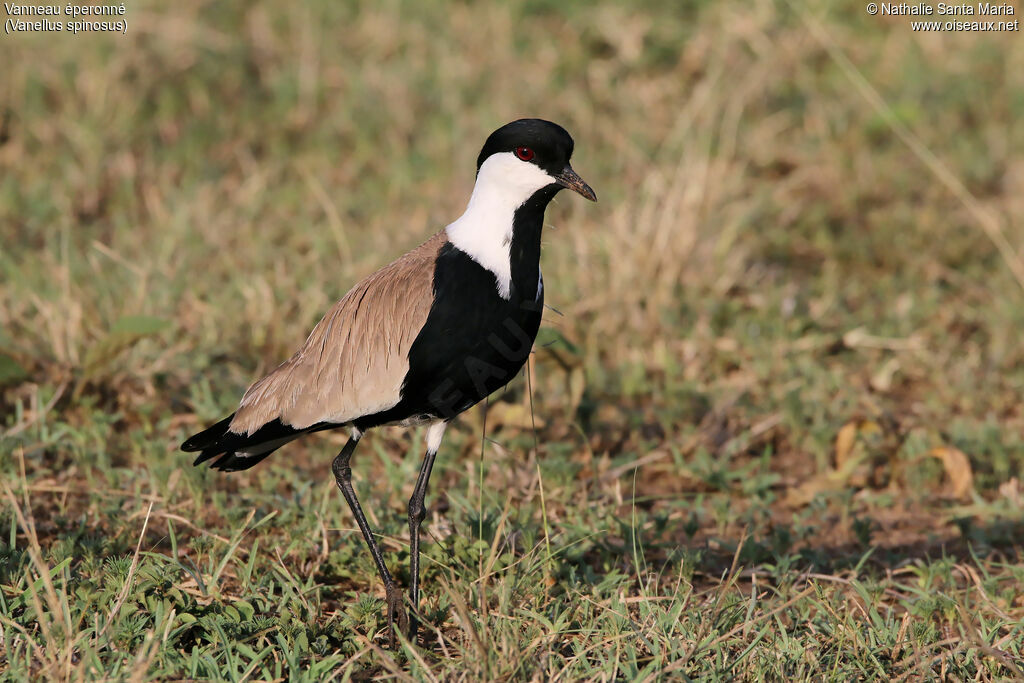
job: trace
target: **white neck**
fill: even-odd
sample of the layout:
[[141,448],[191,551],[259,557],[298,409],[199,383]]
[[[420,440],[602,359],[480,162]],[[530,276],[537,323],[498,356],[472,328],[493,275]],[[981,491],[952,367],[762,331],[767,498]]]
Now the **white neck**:
[[464,214],[446,228],[449,241],[479,264],[494,274],[499,295],[506,299],[510,298],[511,280],[510,248],[512,237],[515,211],[527,201],[536,191],[554,182],[553,178],[536,165],[521,161],[511,153],[499,153],[488,157],[480,168],[474,189]]

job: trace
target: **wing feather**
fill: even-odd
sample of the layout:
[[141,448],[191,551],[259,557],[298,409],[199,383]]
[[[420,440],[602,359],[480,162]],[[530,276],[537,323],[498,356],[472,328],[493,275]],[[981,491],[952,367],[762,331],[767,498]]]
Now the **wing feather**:
[[297,353],[248,389],[229,427],[230,432],[252,434],[275,418],[294,429],[304,429],[323,422],[340,424],[393,407],[401,398],[402,383],[408,371],[408,351],[427,318],[433,298],[433,271],[438,252],[447,239],[443,230],[417,248],[371,275],[351,289],[318,323]]

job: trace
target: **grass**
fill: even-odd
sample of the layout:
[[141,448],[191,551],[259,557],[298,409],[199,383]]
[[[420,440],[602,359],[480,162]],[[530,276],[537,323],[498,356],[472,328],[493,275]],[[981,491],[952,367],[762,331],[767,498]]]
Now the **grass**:
[[[1003,680],[1024,677],[1022,467],[1024,463],[1022,229],[1024,50],[1016,34],[912,33],[907,21],[817,2],[575,3],[521,0],[499,6],[431,3],[238,4],[191,0],[169,7],[146,1],[127,7],[128,34],[0,36],[0,599],[0,675],[8,679],[480,679]],[[477,146],[492,128],[524,114],[562,121],[578,141],[574,165],[601,196],[597,206],[563,197],[550,209],[543,264],[549,305],[529,376],[491,399],[485,423],[479,407],[450,428],[428,493],[424,571],[425,636],[418,647],[383,648],[383,589],[328,470],[343,437],[327,433],[292,444],[256,469],[228,476],[194,468],[176,446],[188,433],[231,410],[248,383],[288,355],[327,308],[357,280],[460,214],[469,192]],[[403,514],[423,447],[421,434],[388,429],[366,437],[355,459],[356,488],[402,583],[409,550]]]

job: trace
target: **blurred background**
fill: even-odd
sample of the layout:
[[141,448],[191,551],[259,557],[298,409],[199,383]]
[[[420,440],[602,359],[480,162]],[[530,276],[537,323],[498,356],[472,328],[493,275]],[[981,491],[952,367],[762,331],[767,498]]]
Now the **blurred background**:
[[[3,594],[23,596],[42,565],[96,590],[76,602],[123,620],[101,580],[141,546],[157,577],[193,584],[174,609],[200,618],[223,599],[200,568],[255,515],[266,523],[244,541],[263,540],[308,590],[293,616],[314,661],[363,647],[325,629],[325,615],[356,630],[350,599],[380,588],[327,469],[343,437],[327,435],[292,444],[256,469],[226,477],[198,469],[176,447],[187,434],[232,410],[248,384],[291,354],[319,318],[352,284],[460,216],[472,187],[476,156],[487,133],[515,117],[538,116],[563,124],[577,140],[573,165],[601,197],[594,205],[561,195],[548,211],[542,263],[549,305],[529,374],[490,400],[485,433],[481,408],[462,416],[442,452],[428,501],[437,566],[427,567],[426,591],[463,550],[474,573],[480,547],[458,546],[461,529],[488,549],[507,542],[511,566],[537,542],[549,548],[543,576],[564,589],[618,573],[625,586],[644,586],[648,570],[683,576],[695,596],[740,564],[785,585],[788,568],[847,578],[824,584],[843,605],[852,566],[884,582],[905,569],[934,603],[877,594],[885,619],[920,618],[922,644],[968,629],[955,607],[993,604],[1009,624],[1024,610],[1011,588],[1021,575],[1024,327],[1024,51],[1019,32],[913,32],[909,17],[869,16],[860,2],[506,2],[220,3],[129,3],[126,33],[20,33],[0,36],[0,474],[6,486],[0,520]],[[387,429],[374,436],[354,467],[375,527],[398,540],[421,449],[418,434]],[[143,671],[182,674],[190,649],[217,642],[215,632],[175,623]],[[264,611],[283,608],[252,575],[256,552],[224,558],[224,593]],[[70,653],[22,644],[0,667],[73,666]],[[68,632],[99,669],[113,665],[99,635],[68,616]],[[797,658],[828,651],[813,635],[791,633]],[[2,617],[12,638],[32,620],[12,608]],[[993,634],[992,648],[1020,647],[1019,628]],[[987,582],[984,589],[953,569],[971,558]],[[141,648],[155,616],[128,633],[126,649]],[[919,576],[947,560],[940,589]],[[461,619],[435,594],[438,621]],[[755,668],[772,637],[743,655]],[[507,664],[529,651],[504,649]],[[571,548],[553,560],[550,543]]]

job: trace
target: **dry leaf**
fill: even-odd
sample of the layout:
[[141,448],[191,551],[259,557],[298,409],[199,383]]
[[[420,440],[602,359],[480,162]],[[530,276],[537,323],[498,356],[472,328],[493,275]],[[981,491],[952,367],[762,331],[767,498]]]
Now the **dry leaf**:
[[844,471],[831,470],[821,474],[817,475],[794,488],[788,490],[785,497],[785,503],[792,507],[801,507],[808,504],[820,493],[833,492],[842,490],[848,486],[848,473]]
[[860,488],[867,483],[863,471],[867,450],[862,446],[858,449],[858,436],[867,437],[882,433],[881,427],[872,420],[856,420],[846,423],[837,433],[835,445],[835,468],[819,474],[787,492],[786,503],[792,506],[803,506],[812,501],[818,493],[837,491],[850,487]]
[[973,472],[968,457],[961,451],[953,447],[944,446],[931,449],[927,455],[941,460],[945,471],[951,482],[951,493],[958,498],[966,498],[973,489]]
[[858,430],[858,424],[855,420],[847,423],[841,428],[837,434],[835,442],[835,465],[837,469],[842,469],[854,447]]
[[[506,428],[529,431],[535,426],[538,430],[544,426],[545,422],[539,414],[531,415],[529,406],[522,403],[514,403],[503,401],[499,401],[490,404],[487,408],[487,428],[488,432],[502,427]],[[473,415],[467,417],[467,421],[479,428],[480,422],[479,411],[473,411]]]

